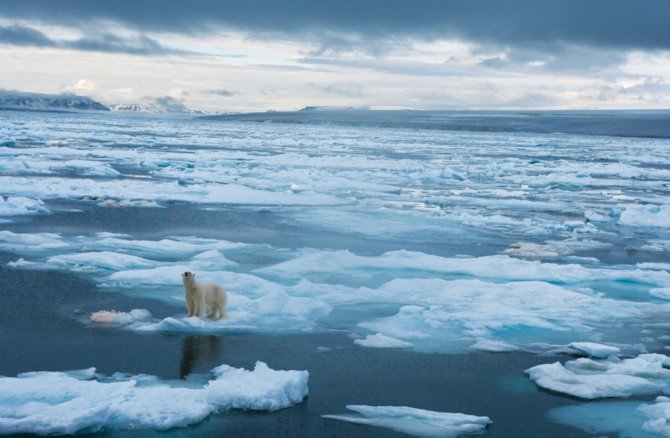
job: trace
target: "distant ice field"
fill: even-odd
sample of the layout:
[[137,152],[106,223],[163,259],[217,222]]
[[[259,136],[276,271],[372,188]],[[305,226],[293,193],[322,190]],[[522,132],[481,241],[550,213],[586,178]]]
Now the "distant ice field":
[[[9,266],[14,269],[50,269],[71,271],[94,280],[101,290],[179,303],[183,298],[180,273],[192,269],[199,279],[220,282],[230,293],[229,320],[214,322],[197,321],[178,315],[160,320],[140,311],[140,320],[122,314],[118,328],[146,332],[200,332],[257,331],[269,333],[346,330],[360,348],[401,348],[418,351],[465,353],[474,345],[505,345],[504,350],[550,348],[576,341],[601,341],[652,348],[656,338],[640,332],[644,324],[665,321],[670,313],[670,139],[590,135],[465,131],[126,117],[107,115],[0,113],[0,249],[17,255]],[[138,218],[131,230],[119,231],[120,225],[98,217]],[[76,222],[49,226],[49,219],[67,211]],[[222,217],[206,230],[198,227],[198,217]],[[160,221],[172,221],[168,227],[151,229]],[[191,216],[173,214],[191,208]]]

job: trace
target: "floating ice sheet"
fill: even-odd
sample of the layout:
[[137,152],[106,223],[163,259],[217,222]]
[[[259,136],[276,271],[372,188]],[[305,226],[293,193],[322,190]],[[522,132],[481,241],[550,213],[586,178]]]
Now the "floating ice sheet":
[[668,391],[670,383],[670,358],[661,354],[642,354],[634,358],[620,360],[613,358],[606,360],[595,360],[584,358],[566,362],[563,366],[560,362],[535,366],[525,371],[533,382],[546,389],[585,399],[592,399],[610,397],[627,397],[640,394],[650,394]]
[[4,197],[0,195],[0,216],[29,215],[49,212],[49,209],[45,205],[43,201],[19,196]]
[[35,372],[22,374],[16,377],[0,377],[0,434],[25,433],[50,434],[70,434],[80,432],[92,432],[104,429],[166,429],[185,426],[199,422],[216,411],[232,409],[277,410],[300,403],[308,393],[308,371],[274,371],[264,363],[258,361],[253,371],[223,365],[213,370],[214,378],[202,387],[188,386],[180,382],[164,381],[152,376],[126,376],[118,373],[111,377],[95,374],[95,369],[72,372]]
[[590,342],[573,342],[568,345],[568,347],[574,349],[591,357],[603,359],[621,352],[621,348]]
[[625,225],[648,227],[670,227],[670,205],[640,204],[636,204],[632,205],[626,205],[624,210],[621,215],[619,222]]
[[357,412],[360,415],[321,415],[325,418],[360,424],[382,427],[416,436],[431,437],[450,437],[483,432],[492,421],[488,417],[469,415],[458,413],[446,413],[401,406],[382,406],[346,405],[347,409]]
[[372,348],[405,348],[412,347],[413,344],[393,338],[384,335],[380,333],[377,333],[373,335],[368,335],[363,339],[358,339],[354,340],[355,344],[360,346]]

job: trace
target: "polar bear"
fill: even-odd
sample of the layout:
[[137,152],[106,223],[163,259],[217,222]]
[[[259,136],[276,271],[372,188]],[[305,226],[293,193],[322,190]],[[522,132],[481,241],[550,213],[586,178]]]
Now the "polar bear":
[[227,318],[225,310],[227,302],[227,294],[225,290],[217,284],[211,283],[200,283],[196,281],[194,272],[184,272],[182,276],[185,292],[186,305],[188,310],[188,317],[194,316],[199,317],[203,317],[205,310],[205,306],[210,306],[210,311],[207,317],[209,319],[217,318],[217,313],[219,318]]

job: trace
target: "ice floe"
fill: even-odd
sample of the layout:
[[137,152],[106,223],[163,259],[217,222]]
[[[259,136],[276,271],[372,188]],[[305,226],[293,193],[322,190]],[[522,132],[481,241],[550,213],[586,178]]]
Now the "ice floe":
[[619,222],[625,225],[649,227],[670,227],[670,205],[639,204],[626,205],[620,217]]
[[313,251],[278,264],[258,270],[257,272],[285,277],[295,277],[330,271],[354,271],[390,270],[405,271],[414,270],[448,274],[459,274],[482,278],[502,280],[542,280],[565,283],[605,280],[627,280],[663,284],[670,284],[670,273],[658,271],[635,269],[619,269],[589,268],[576,264],[568,264],[546,263],[535,260],[522,260],[503,255],[462,258],[449,258],[419,252],[403,250],[386,252],[378,256],[361,256],[346,250],[339,251]]
[[38,199],[34,199],[18,196],[4,197],[0,195],[0,216],[30,215],[33,214],[46,213],[50,210],[45,206],[44,202]]
[[84,252],[73,254],[67,254],[49,257],[47,261],[48,264],[68,266],[74,268],[95,269],[99,268],[114,269],[125,269],[151,266],[156,264],[156,262],[136,256],[132,255],[108,251],[102,251],[100,252]]
[[70,434],[80,432],[93,432],[105,429],[166,429],[198,423],[214,412],[232,409],[244,409],[274,411],[300,403],[308,394],[308,371],[275,371],[262,362],[257,362],[253,371],[223,365],[212,370],[214,377],[203,386],[187,385],[182,382],[164,381],[152,376],[129,376],[118,373],[111,377],[95,374],[95,368],[73,372],[34,372],[21,374],[16,377],[0,377],[0,434],[26,433],[49,434]]
[[325,418],[339,420],[354,423],[382,427],[416,436],[433,437],[451,437],[462,435],[480,433],[493,422],[487,417],[470,415],[459,413],[447,413],[402,406],[381,406],[347,405],[346,408],[359,414],[327,415],[321,415]]
[[98,206],[105,207],[114,207],[118,208],[125,207],[159,207],[161,205],[154,201],[142,200],[120,199],[122,200],[108,199],[97,204]]
[[490,352],[508,352],[517,351],[521,349],[514,345],[507,342],[494,340],[481,340],[476,343],[470,346],[469,349]]
[[585,354],[590,357],[603,359],[613,355],[619,354],[622,350],[620,348],[601,344],[592,342],[573,342],[568,345],[568,347],[578,351]]
[[563,366],[560,362],[535,366],[525,371],[531,380],[543,388],[580,398],[591,399],[610,397],[627,397],[640,394],[650,394],[668,391],[670,383],[670,358],[662,354],[650,353],[627,359],[594,360],[586,358],[582,358],[566,362]]
[[393,338],[384,335],[380,333],[377,333],[373,335],[368,335],[363,339],[358,339],[354,340],[355,344],[360,346],[372,348],[405,348],[412,347],[413,344]]

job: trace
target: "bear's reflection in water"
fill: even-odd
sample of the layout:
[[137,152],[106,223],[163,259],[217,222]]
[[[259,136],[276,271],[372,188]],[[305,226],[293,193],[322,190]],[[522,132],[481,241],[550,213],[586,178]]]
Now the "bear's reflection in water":
[[218,336],[210,335],[198,335],[196,336],[186,336],[182,342],[182,352],[179,375],[182,380],[187,377],[198,364],[204,362],[210,365],[217,362],[223,347],[223,338]]

